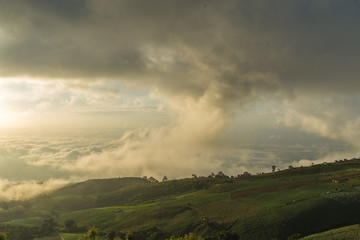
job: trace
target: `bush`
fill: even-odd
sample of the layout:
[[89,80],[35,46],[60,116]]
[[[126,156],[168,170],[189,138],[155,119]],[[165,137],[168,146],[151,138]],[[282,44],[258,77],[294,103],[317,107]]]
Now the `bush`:
[[194,235],[196,234],[190,233],[189,234],[184,236],[185,237],[178,237],[178,238],[173,236],[170,238],[166,240],[203,240],[205,239],[199,236]]
[[6,240],[7,238],[7,237],[6,233],[0,232],[0,240]]

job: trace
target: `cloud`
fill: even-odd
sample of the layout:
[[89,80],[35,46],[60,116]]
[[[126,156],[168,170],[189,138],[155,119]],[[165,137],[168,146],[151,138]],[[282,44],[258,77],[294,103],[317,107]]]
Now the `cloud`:
[[286,102],[286,109],[283,113],[278,115],[278,121],[288,126],[295,127],[293,126],[299,127],[303,130],[310,133],[314,133],[327,138],[343,140],[360,149],[360,141],[358,140],[360,136],[360,115],[358,111],[358,98],[353,96],[334,97],[329,97],[320,99],[316,98],[307,99],[303,98],[298,98],[296,101]]
[[[7,179],[14,181],[30,180],[35,179],[39,181],[44,181],[48,179],[69,178],[76,177],[76,174],[72,174],[59,170],[58,165],[74,161],[80,156],[87,155],[96,152],[107,151],[115,147],[116,137],[111,135],[118,136],[122,134],[121,129],[115,134],[112,133],[113,130],[106,132],[106,130],[89,132],[85,133],[80,130],[76,130],[72,129],[68,131],[50,132],[46,130],[40,131],[38,129],[32,130],[26,130],[22,129],[20,130],[2,131],[2,138],[0,138],[0,175],[2,179]],[[85,177],[91,177],[90,175]]]
[[[76,146],[66,151],[62,148],[55,152],[37,151],[34,147],[22,159],[32,166],[60,166],[65,171],[79,171],[83,174],[96,175],[100,171],[109,174],[161,175],[172,170],[175,177],[194,170],[256,165],[250,161],[266,163],[263,159],[276,160],[281,153],[262,149],[255,152],[247,147],[239,147],[229,139],[232,134],[230,126],[238,128],[236,114],[247,116],[260,103],[268,101],[274,103],[267,105],[275,116],[267,119],[279,123],[278,132],[270,135],[281,138],[285,131],[284,126],[300,129],[321,142],[344,141],[358,148],[359,116],[353,112],[357,109],[359,82],[358,60],[360,56],[359,40],[360,32],[358,27],[360,2],[356,1],[288,1],[284,0],[226,1],[209,0],[205,4],[194,1],[103,1],[53,1],[37,0],[31,3],[24,0],[0,1],[0,76],[10,78],[20,76],[39,80],[35,85],[29,80],[24,80],[33,93],[24,100],[20,95],[27,91],[18,84],[10,85],[19,92],[11,102],[35,116],[40,125],[46,122],[71,125],[75,122],[90,126],[94,122],[101,127],[118,124],[115,120],[100,119],[106,113],[122,112],[114,118],[132,130],[122,137],[114,148],[104,148],[100,143],[101,152],[92,152]],[[254,138],[251,132],[242,137],[243,141]],[[257,138],[269,139],[267,135],[257,132]],[[161,118],[158,110],[168,118]],[[150,124],[152,118],[158,125]],[[318,135],[331,140],[319,139]],[[250,124],[239,127],[247,128]]]
[[272,3],[264,0],[252,1],[229,1],[225,3],[217,1],[208,1],[205,8],[202,2],[182,1],[178,3],[163,1],[150,2],[146,1],[64,1],[60,2],[39,0],[34,4],[18,0],[9,2],[2,2],[0,15],[2,34],[9,39],[0,45],[0,71],[3,76],[23,75],[41,78],[77,79],[81,82],[103,79],[119,81],[123,84],[152,91],[159,90],[163,96],[189,96],[197,100],[211,91],[213,104],[218,104],[225,108],[236,102],[243,104],[257,99],[264,94],[275,94],[281,91],[285,97],[293,94],[346,93],[355,94],[354,89],[359,87],[357,79],[359,72],[356,64],[360,51],[357,44],[360,33],[357,26],[359,2],[317,1],[290,1],[278,0]]
[[[124,133],[120,132],[113,137],[106,138],[98,137],[94,132],[87,138],[82,138],[75,139],[69,136],[61,141],[47,137],[45,143],[33,143],[29,150],[20,158],[30,165],[38,167],[50,167],[59,171],[68,176],[75,175],[89,177],[124,176],[133,176],[152,175],[157,177],[166,174],[172,177],[184,176],[203,168],[205,173],[210,169],[215,169],[219,164],[216,157],[217,151],[208,151],[208,147],[219,143],[217,138],[227,121],[222,110],[209,105],[207,101],[198,102],[187,98],[186,114],[182,113],[170,125],[157,128],[152,128],[128,130]],[[208,116],[203,118],[204,113]],[[172,104],[184,103],[182,102]]]
[[0,179],[0,199],[5,202],[12,201],[21,201],[30,199],[38,196],[42,194],[48,193],[61,187],[68,183],[68,181],[57,179],[51,179],[45,182],[27,181],[17,182],[11,181],[4,179]]
[[[276,8],[276,4],[270,4],[265,1],[250,3],[243,1],[232,1],[226,4],[211,0],[205,9],[201,3],[186,1],[177,4],[159,0],[157,4],[144,1],[102,1],[55,2],[40,1],[36,4],[30,4],[26,1],[2,2],[1,27],[4,33],[12,40],[0,48],[2,54],[0,59],[2,75],[28,75],[36,77],[75,78],[87,79],[106,78],[118,79],[127,84],[158,89],[180,94],[189,94],[200,98],[209,87],[214,88],[223,99],[243,99],[258,90],[261,95],[261,90],[274,91],[279,87],[279,83],[292,82],[288,74],[304,72],[303,66],[312,56],[302,55],[304,59],[300,64],[292,59],[308,47],[305,43],[316,40],[316,36],[307,35],[302,28],[309,27],[311,32],[321,29],[330,16],[323,14],[319,16],[319,24],[310,26],[308,22],[301,20],[308,14],[318,14],[320,10],[309,2],[303,4],[311,13],[299,11],[299,4],[277,1],[284,4],[282,12]],[[328,2],[323,5],[330,11],[335,11],[334,2]],[[61,9],[71,9],[70,14]],[[296,81],[301,84],[302,79]]]
[[[163,1],[150,2],[146,1],[64,1],[60,2],[38,0],[34,5],[26,1],[17,0],[9,2],[1,2],[0,15],[2,34],[10,40],[0,44],[0,72],[2,76],[12,76],[21,75],[45,79],[68,79],[68,85],[86,88],[90,81],[118,82],[129,87],[158,93],[165,103],[180,99],[192,98],[197,101],[206,98],[209,103],[230,111],[234,108],[256,101],[261,97],[275,95],[285,98],[331,94],[335,95],[356,94],[359,73],[357,61],[360,51],[357,44],[360,31],[357,26],[359,2],[317,1],[290,1],[278,0],[272,3],[264,0],[252,1],[229,1],[225,3],[217,1],[208,1],[205,8],[202,2],[182,1],[178,3]],[[80,103],[83,99],[72,97],[68,104]],[[95,101],[104,97],[104,92],[98,96],[92,95]]]

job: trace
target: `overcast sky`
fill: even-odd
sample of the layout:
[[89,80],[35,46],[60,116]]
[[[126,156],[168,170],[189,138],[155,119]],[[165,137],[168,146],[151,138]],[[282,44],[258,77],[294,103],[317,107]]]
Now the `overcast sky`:
[[245,171],[256,172],[270,171],[273,164],[282,169],[287,167],[360,156],[360,2],[353,0],[272,0],[195,1],[141,0],[0,0],[0,178],[8,181],[62,179],[72,180],[89,178],[131,176],[153,176],[160,178],[165,175],[171,178],[188,177],[192,174],[205,175],[219,171],[234,175]]

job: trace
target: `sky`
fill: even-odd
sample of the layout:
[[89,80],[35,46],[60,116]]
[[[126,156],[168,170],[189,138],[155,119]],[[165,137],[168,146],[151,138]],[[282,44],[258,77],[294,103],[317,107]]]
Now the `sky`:
[[208,176],[211,172],[222,171],[232,176],[248,170],[252,173],[269,172],[274,164],[278,169],[360,156],[360,67],[360,2],[356,0],[277,0],[179,1],[157,0],[32,0],[0,0],[0,178],[4,184],[19,181],[76,181],[80,179],[135,176],[153,176],[161,179],[165,174],[169,179],[189,177],[193,174]]

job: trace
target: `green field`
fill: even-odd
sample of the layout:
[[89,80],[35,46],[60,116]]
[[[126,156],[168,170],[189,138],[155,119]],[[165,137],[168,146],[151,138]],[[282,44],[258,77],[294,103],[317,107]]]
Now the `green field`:
[[63,240],[76,240],[81,236],[84,234],[72,233],[62,233],[59,235],[65,239]]
[[[141,178],[121,178],[90,180],[70,185],[49,194],[28,201],[0,203],[0,231],[8,232],[14,239],[27,239],[15,235],[16,231],[21,231],[22,236],[32,235],[42,239],[42,232],[47,226],[43,222],[51,217],[57,224],[53,231],[54,239],[62,237],[66,240],[77,239],[86,232],[88,227],[95,226],[99,229],[98,239],[108,239],[107,235],[111,233],[123,238],[128,231],[132,231],[136,239],[163,239],[173,236],[183,236],[191,231],[207,239],[212,239],[221,232],[236,233],[240,239],[286,239],[292,236],[304,237],[304,239],[329,239],[333,236],[338,237],[332,239],[353,239],[358,232],[356,224],[360,223],[360,163],[355,161],[297,168],[241,179],[200,177],[153,183]],[[70,228],[64,224],[70,220],[77,226]]]

